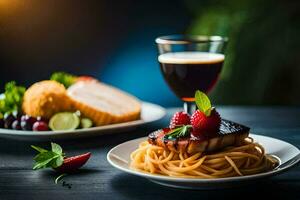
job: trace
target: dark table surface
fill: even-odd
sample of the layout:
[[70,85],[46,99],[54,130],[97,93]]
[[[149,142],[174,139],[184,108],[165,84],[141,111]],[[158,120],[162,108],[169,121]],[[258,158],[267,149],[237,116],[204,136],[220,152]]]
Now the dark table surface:
[[[274,178],[263,180],[247,186],[243,186],[227,189],[194,191],[169,188],[155,184],[143,178],[124,173],[110,166],[106,159],[107,152],[114,146],[125,141],[139,137],[146,136],[148,132],[168,124],[169,117],[175,110],[169,109],[168,114],[164,119],[132,131],[115,134],[77,140],[57,141],[65,150],[68,155],[73,155],[83,153],[89,151],[93,154],[89,161],[78,174],[70,175],[64,178],[66,182],[72,184],[72,188],[64,187],[60,184],[54,184],[54,177],[57,175],[51,170],[46,169],[39,171],[32,170],[32,159],[35,153],[30,147],[30,144],[45,146],[49,145],[49,142],[18,141],[16,140],[0,139],[0,200],[13,199],[97,199],[103,200],[108,199],[204,199],[262,199],[300,199],[300,166],[298,165],[289,171]],[[282,107],[218,107],[222,117],[242,123],[251,127],[251,132],[274,137],[281,139],[300,147],[300,108]]]

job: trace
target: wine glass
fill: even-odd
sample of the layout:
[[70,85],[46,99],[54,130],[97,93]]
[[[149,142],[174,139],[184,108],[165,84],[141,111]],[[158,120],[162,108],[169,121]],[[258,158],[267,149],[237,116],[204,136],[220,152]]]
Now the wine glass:
[[168,36],[162,36],[157,38],[156,41],[158,48],[159,55],[158,56],[158,60],[160,64],[161,71],[165,80],[171,89],[184,103],[184,110],[191,115],[195,109],[194,96],[196,90],[201,90],[202,92],[209,93],[215,85],[219,77],[225,57],[224,52],[228,38],[224,37],[216,36],[177,35],[170,35]]

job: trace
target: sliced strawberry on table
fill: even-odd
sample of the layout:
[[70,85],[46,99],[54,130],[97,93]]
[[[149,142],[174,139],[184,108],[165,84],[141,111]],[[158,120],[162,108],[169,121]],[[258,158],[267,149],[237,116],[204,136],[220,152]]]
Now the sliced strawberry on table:
[[65,157],[62,165],[56,168],[53,168],[57,171],[61,173],[66,173],[73,172],[77,170],[81,167],[87,162],[91,155],[91,153],[89,152],[87,153],[71,157],[66,158]]
[[71,157],[65,157],[65,154],[62,149],[61,146],[55,143],[51,143],[51,150],[44,149],[40,147],[32,145],[30,146],[34,149],[39,152],[34,158],[35,163],[34,164],[33,169],[36,170],[46,168],[51,168],[61,173],[70,173],[75,171],[84,165],[88,160],[91,156],[90,152],[83,154]]

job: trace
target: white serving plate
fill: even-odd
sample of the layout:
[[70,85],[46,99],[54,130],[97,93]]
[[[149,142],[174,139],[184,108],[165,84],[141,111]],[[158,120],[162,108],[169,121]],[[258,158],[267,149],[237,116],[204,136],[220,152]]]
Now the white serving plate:
[[230,187],[250,183],[255,180],[273,176],[285,171],[293,166],[300,161],[300,150],[296,147],[284,141],[270,137],[252,134],[249,135],[257,142],[263,145],[265,149],[267,154],[270,154],[276,157],[280,162],[279,166],[273,170],[268,172],[245,176],[234,177],[215,179],[179,178],[160,175],[154,175],[146,172],[138,171],[134,170],[129,167],[130,159],[130,153],[134,151],[138,147],[139,143],[146,140],[146,137],[135,139],[118,145],[110,150],[107,155],[107,159],[110,164],[116,168],[127,173],[146,178],[153,182],[166,186],[178,188],[189,189],[209,189]]
[[129,130],[138,126],[142,125],[159,120],[165,116],[166,112],[164,108],[158,105],[146,102],[142,102],[141,119],[129,122],[122,123],[102,126],[89,128],[85,129],[77,129],[73,131],[46,131],[42,132],[26,131],[14,130],[4,129],[0,129],[0,137],[7,138],[25,140],[41,140],[62,139],[66,139],[79,137],[83,137],[101,135],[111,133],[119,132]]

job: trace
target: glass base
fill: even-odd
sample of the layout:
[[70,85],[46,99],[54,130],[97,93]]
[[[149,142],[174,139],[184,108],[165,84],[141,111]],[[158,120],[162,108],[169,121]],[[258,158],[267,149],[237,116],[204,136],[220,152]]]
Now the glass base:
[[196,104],[193,102],[184,102],[184,111],[190,115],[192,115],[196,109]]

